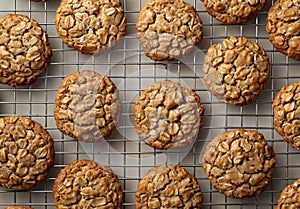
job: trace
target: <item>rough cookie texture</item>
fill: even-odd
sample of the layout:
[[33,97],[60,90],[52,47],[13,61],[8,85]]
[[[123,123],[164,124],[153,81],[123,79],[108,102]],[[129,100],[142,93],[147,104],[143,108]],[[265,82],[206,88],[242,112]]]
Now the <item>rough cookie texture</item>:
[[278,205],[274,208],[277,209],[296,209],[300,208],[300,179],[299,179],[292,184],[287,186],[283,189],[281,193],[278,201]]
[[296,82],[287,86],[282,87],[280,91],[279,91],[274,99],[273,103],[274,121],[274,127],[277,132],[282,136],[284,140],[292,145],[295,149],[300,149],[300,128],[299,130],[300,124],[300,82]]
[[25,206],[9,206],[4,209],[33,209],[33,208]]
[[45,71],[49,64],[52,54],[52,50],[49,43],[47,34],[36,21],[25,16],[17,14],[8,14],[0,19],[0,83],[9,85],[15,87],[23,85],[30,85]]
[[123,192],[117,176],[112,170],[103,166],[99,165],[95,162],[90,160],[75,160],[60,171],[54,183],[53,191],[53,195],[56,208],[91,208],[102,209],[106,208],[113,209],[120,209],[123,201]]
[[177,83],[166,80],[164,81],[156,82],[143,91],[141,95],[135,104],[134,109],[134,119],[136,131],[141,139],[147,144],[156,149],[181,148],[193,143],[197,136],[199,131],[203,124],[204,108],[200,103],[200,98],[195,91],[187,88]]
[[138,188],[136,192],[136,201],[135,205],[136,209],[161,208],[189,208],[200,209],[202,205],[202,195],[201,190],[196,178],[190,174],[184,169],[177,165],[168,165],[166,166],[155,167],[148,171],[144,177],[140,180],[138,184]]
[[38,123],[28,118],[20,116],[9,116],[11,117],[0,118],[0,186],[10,189],[17,190],[28,190],[37,184],[45,180],[54,162],[54,151],[53,140],[47,131]]
[[211,46],[206,53],[204,60],[203,68],[205,85],[210,92],[219,99],[223,99],[226,103],[239,106],[246,105],[254,102],[262,91],[267,85],[267,81],[270,75],[270,62],[265,50],[256,43],[243,37],[238,38],[236,37],[230,37],[222,42]]
[[121,115],[121,102],[117,88],[109,78],[89,70],[85,70],[83,71],[76,71],[67,76],[62,82],[57,93],[54,106],[54,115],[57,126],[63,133],[72,137],[76,140],[89,141],[95,142],[104,140],[107,137],[115,130]]
[[263,9],[267,2],[267,0],[232,0],[228,1],[220,0],[202,0],[203,3],[206,8],[207,12],[221,22],[225,24],[240,24],[248,22],[251,19],[256,16],[259,11]]
[[172,61],[186,56],[191,53],[195,45],[198,45],[202,39],[202,22],[194,7],[191,5],[181,0],[149,0],[142,8],[139,14],[136,26],[137,37],[139,38],[143,49],[146,55],[153,60],[160,61]]
[[276,0],[272,7],[270,8],[267,16],[267,20],[266,29],[270,34],[269,38],[271,42],[277,50],[286,55],[296,60],[300,60],[300,0]]
[[110,49],[125,35],[126,29],[126,20],[124,15],[124,11],[119,0],[62,0],[62,1],[56,13],[55,23],[57,31],[65,44],[72,48],[74,48],[84,54],[91,55],[95,55],[102,52],[106,49]]
[[213,186],[220,192],[230,197],[239,198],[251,197],[259,194],[263,191],[270,181],[275,170],[275,154],[272,147],[268,145],[262,134],[252,130],[237,129],[232,131],[226,132],[217,136],[207,145],[205,153],[203,157],[202,166]]

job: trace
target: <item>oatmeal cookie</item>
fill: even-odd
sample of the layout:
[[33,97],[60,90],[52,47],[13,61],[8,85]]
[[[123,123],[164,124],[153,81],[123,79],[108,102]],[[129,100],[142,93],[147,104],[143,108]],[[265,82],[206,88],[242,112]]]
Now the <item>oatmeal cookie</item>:
[[67,165],[65,168],[60,171],[54,183],[53,192],[54,201],[56,208],[93,208],[100,209],[105,208],[116,209],[120,209],[123,201],[123,192],[117,176],[111,169],[97,164],[96,162],[89,160],[75,160]]
[[57,10],[55,21],[56,28],[63,42],[72,48],[74,48],[84,54],[91,55],[96,55],[102,52],[106,49],[110,49],[115,46],[117,42],[125,35],[126,29],[126,21],[123,9],[119,0],[112,0],[108,1],[100,0],[63,0]]
[[268,145],[262,134],[253,130],[236,129],[232,131],[226,132],[215,137],[207,146],[203,157],[202,166],[209,179],[212,184],[219,192],[224,194],[227,196],[235,198],[244,198],[258,195],[263,191],[270,181],[275,170],[275,154],[272,147]]
[[20,116],[8,116],[10,117],[0,118],[0,186],[10,189],[17,190],[29,190],[37,184],[45,180],[54,162],[54,149],[53,140],[47,131],[38,123],[28,118]]
[[55,99],[54,108],[54,115],[58,129],[63,132],[63,133],[72,137],[76,140],[96,142],[97,141],[101,141],[108,137],[115,130],[121,115],[121,102],[117,88],[113,82],[107,76],[103,76],[95,72],[88,70],[76,71],[67,76],[62,82],[59,88]]
[[296,209],[300,208],[300,179],[294,182],[294,183],[287,186],[283,189],[281,193],[278,201],[278,205],[274,208],[277,209]]
[[287,86],[282,87],[280,91],[279,91],[274,99],[273,103],[274,121],[274,127],[277,132],[282,136],[284,140],[292,145],[295,149],[300,149],[300,131],[299,127],[300,123],[300,82],[296,82],[291,84]]
[[139,181],[138,186],[136,193],[136,200],[135,205],[136,209],[161,208],[180,208],[178,209],[189,208],[200,209],[202,205],[202,199],[203,199],[200,187],[196,178],[190,174],[184,169],[177,165],[169,165],[163,166],[155,167],[149,170],[143,178]]
[[8,14],[1,18],[0,19],[0,83],[9,85],[15,87],[25,85],[29,85],[36,81],[39,76],[42,75],[48,66],[52,55],[52,50],[48,40],[48,37],[46,33],[36,21],[23,15],[15,14]]
[[262,10],[265,6],[267,2],[267,0],[232,0],[228,1],[220,0],[202,0],[203,3],[208,13],[214,17],[221,22],[228,25],[237,24],[242,24],[248,22],[248,21],[256,16],[258,12]]
[[225,102],[232,105],[241,106],[249,104],[257,100],[259,95],[267,86],[267,81],[270,75],[270,62],[265,50],[256,43],[244,37],[230,37],[222,42],[211,46],[205,55],[203,67],[205,85],[210,92],[219,99],[224,99]]
[[284,54],[296,60],[300,60],[300,0],[276,0],[272,7],[268,10],[266,29],[269,34],[269,38],[274,47],[279,51]]
[[198,45],[202,39],[202,22],[194,7],[182,0],[149,0],[140,11],[136,25],[136,32],[146,56],[156,61],[172,61],[186,56],[192,52],[195,45]]
[[134,109],[134,116],[135,128],[139,136],[145,143],[154,148],[158,149],[181,148],[193,144],[203,124],[204,108],[200,103],[200,98],[195,91],[187,88],[177,83],[167,80],[164,81],[156,82],[143,91],[141,95],[135,104]]

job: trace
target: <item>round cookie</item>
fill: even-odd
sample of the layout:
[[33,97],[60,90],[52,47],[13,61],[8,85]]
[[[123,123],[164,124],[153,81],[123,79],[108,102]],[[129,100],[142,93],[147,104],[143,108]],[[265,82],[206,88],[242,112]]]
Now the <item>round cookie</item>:
[[120,0],[107,1],[101,0],[62,0],[57,10],[56,14],[55,23],[57,31],[64,43],[68,45],[68,46],[77,50],[84,54],[91,55],[95,55],[100,53],[107,49],[110,49],[115,46],[117,42],[125,35],[126,29],[126,21],[123,8],[122,8]]
[[300,120],[300,82],[296,82],[286,86],[282,87],[280,91],[279,91],[274,99],[273,103],[274,121],[274,127],[277,132],[282,136],[284,140],[292,145],[295,149],[300,149],[300,132],[299,128]]
[[238,24],[242,24],[247,22],[251,19],[255,17],[259,11],[263,9],[267,2],[267,0],[233,0],[229,1],[219,0],[202,0],[203,3],[208,13],[214,17],[221,22],[228,25]]
[[38,123],[28,118],[20,116],[8,116],[10,117],[0,118],[0,186],[10,189],[17,190],[29,190],[39,183],[45,180],[54,162],[54,149],[53,140],[47,131]]
[[278,200],[278,205],[274,208],[277,209],[295,209],[300,208],[300,179],[299,179],[293,183],[287,186],[283,189]]
[[202,200],[203,198],[200,187],[196,178],[190,174],[184,169],[177,165],[166,165],[162,166],[155,167],[149,170],[143,178],[139,181],[138,186],[136,193],[135,209],[160,208],[189,208],[200,209],[202,205]]
[[194,7],[182,0],[149,0],[143,7],[139,13],[136,25],[136,30],[137,36],[140,41],[145,54],[154,61],[170,61],[182,58],[186,56],[192,52],[195,46],[199,44],[202,39],[202,22]]
[[33,209],[33,208],[25,206],[9,206],[4,209]]
[[279,51],[284,54],[296,60],[300,60],[300,32],[299,34],[300,26],[300,1],[290,0],[276,0],[275,2],[269,10],[267,16],[267,20],[266,29],[269,34],[269,38],[274,47]]
[[52,50],[49,43],[47,34],[36,21],[25,16],[17,14],[8,14],[1,18],[0,19],[0,83],[9,85],[15,87],[25,85],[29,85],[36,81],[39,76],[42,75],[48,66],[52,55]]
[[262,134],[253,130],[235,129],[235,130],[223,133],[215,137],[207,146],[203,157],[202,164],[203,170],[204,170],[213,186],[221,193],[225,194],[227,196],[235,198],[244,198],[258,195],[263,191],[270,181],[275,170],[275,154],[272,147],[268,145]]
[[225,102],[232,105],[241,106],[249,104],[257,100],[259,95],[267,86],[267,81],[270,75],[270,62],[265,50],[256,43],[243,37],[230,37],[222,42],[211,46],[205,55],[203,67],[205,85],[210,92],[219,99],[224,99]]
[[153,84],[143,91],[141,95],[136,102],[134,106],[134,118],[135,128],[139,136],[145,143],[154,148],[158,149],[181,148],[193,144],[203,124],[204,108],[200,103],[200,98],[195,91],[187,88],[178,83],[167,80],[164,80]]
[[56,208],[85,208],[89,205],[89,208],[96,208],[98,209],[103,208],[120,209],[123,201],[123,192],[117,176],[111,169],[97,164],[96,162],[89,160],[75,160],[67,165],[65,168],[60,171],[54,183],[53,189],[53,193],[54,201]]
[[77,140],[94,142],[103,140],[109,136],[116,128],[121,116],[121,102],[117,88],[113,82],[107,76],[103,76],[95,72],[88,70],[76,71],[67,76],[62,82],[59,88],[55,99],[54,108],[54,115],[58,129],[65,134],[70,136]]

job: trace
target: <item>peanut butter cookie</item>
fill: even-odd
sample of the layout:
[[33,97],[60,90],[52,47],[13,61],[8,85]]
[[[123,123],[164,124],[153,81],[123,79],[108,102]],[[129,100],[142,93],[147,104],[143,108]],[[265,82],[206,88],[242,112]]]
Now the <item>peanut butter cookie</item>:
[[215,137],[207,146],[203,157],[202,166],[209,179],[212,184],[219,192],[224,194],[227,196],[235,198],[244,198],[258,195],[263,191],[270,181],[275,170],[275,154],[272,147],[268,145],[262,134],[252,130],[237,129],[232,131],[226,132]]
[[62,0],[58,9],[57,9],[55,21],[56,28],[63,42],[72,48],[74,48],[84,54],[91,55],[96,55],[102,52],[106,49],[110,49],[115,46],[117,42],[125,35],[126,29],[126,20],[124,15],[124,11],[119,0],[112,0],[108,1],[104,0]]
[[210,92],[219,99],[224,99],[225,102],[232,105],[241,106],[249,104],[257,100],[259,95],[267,86],[267,81],[270,75],[270,62],[265,50],[256,43],[243,37],[230,37],[222,42],[211,46],[206,53],[204,60],[203,68],[205,85]]
[[266,29],[269,33],[269,38],[271,42],[277,50],[286,55],[296,60],[300,60],[300,32],[299,34],[300,28],[300,0],[276,0],[272,7],[268,10]]
[[155,167],[149,170],[143,178],[139,181],[138,188],[136,192],[136,201],[135,205],[136,209],[165,208],[177,208],[182,209],[187,208],[200,209],[202,205],[202,199],[203,199],[200,187],[196,178],[190,174],[184,169],[177,165],[169,165],[163,166]]
[[0,186],[10,189],[17,190],[30,190],[32,187],[41,182],[46,178],[54,162],[54,149],[53,140],[47,131],[38,123],[28,118],[20,116],[11,116],[0,119]]
[[67,76],[62,82],[57,93],[54,106],[54,115],[58,129],[65,134],[70,136],[77,140],[94,142],[103,140],[109,136],[115,130],[121,115],[121,102],[117,88],[109,78],[89,70],[82,71],[76,71]]
[[277,132],[282,136],[284,140],[292,145],[295,149],[300,149],[300,129],[299,131],[300,119],[300,82],[296,82],[291,84],[287,86],[282,87],[280,91],[279,91],[274,99],[273,103],[274,121],[274,127]]
[[97,164],[96,162],[89,160],[75,160],[67,165],[65,168],[60,171],[54,183],[53,192],[54,201],[56,208],[91,208],[100,209],[104,208],[115,209],[120,209],[123,201],[123,192],[117,176],[111,169]]
[[247,22],[251,19],[255,17],[259,11],[263,9],[267,2],[267,0],[232,0],[228,1],[218,0],[202,0],[203,3],[206,8],[207,12],[221,22],[228,25],[237,24],[242,24]]
[[52,55],[52,50],[49,43],[47,34],[36,21],[25,16],[17,14],[8,14],[0,19],[0,83],[9,85],[15,87],[25,85],[29,85],[36,81],[39,76],[42,75],[48,66]]
[[177,83],[166,80],[164,81],[156,82],[143,91],[141,95],[135,104],[134,109],[134,116],[135,128],[139,136],[145,143],[154,148],[158,149],[181,148],[193,144],[203,124],[204,108],[200,103],[200,98],[195,91],[187,88]]
[[278,205],[274,208],[277,209],[296,209],[300,208],[300,179],[294,182],[294,183],[287,186],[283,189],[281,193],[278,201]]
[[202,22],[194,7],[182,0],[149,0],[140,11],[136,25],[136,32],[146,56],[156,61],[172,61],[186,56],[191,53],[195,45],[198,45],[202,39]]

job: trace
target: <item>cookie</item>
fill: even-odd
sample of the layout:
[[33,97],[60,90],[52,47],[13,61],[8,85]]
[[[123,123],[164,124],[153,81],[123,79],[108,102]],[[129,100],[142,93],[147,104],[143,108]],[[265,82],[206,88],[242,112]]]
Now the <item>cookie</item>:
[[211,46],[205,55],[203,67],[205,85],[210,92],[219,99],[223,99],[228,104],[239,106],[247,105],[257,100],[259,95],[267,86],[267,81],[270,75],[270,64],[269,59],[264,49],[255,42],[243,37],[230,37],[222,42]]
[[203,124],[204,112],[204,108],[200,103],[200,98],[195,91],[183,86],[178,83],[167,80],[164,80],[153,84],[143,91],[141,95],[136,102],[134,106],[134,118],[135,128],[140,138],[148,145],[157,149],[181,148],[193,144]]
[[179,59],[184,57],[191,53],[196,45],[198,45],[202,39],[202,27],[203,27],[201,19],[193,6],[181,0],[149,0],[143,7],[139,13],[136,25],[136,30],[137,36],[146,55],[154,61],[170,61]]
[[8,116],[10,117],[0,118],[0,186],[10,189],[17,190],[29,190],[36,185],[46,179],[54,162],[54,149],[53,140],[47,131],[38,123],[28,118],[20,116]]
[[111,169],[97,164],[96,162],[89,160],[75,160],[67,165],[65,168],[60,171],[54,183],[53,189],[53,193],[54,201],[56,208],[103,208],[120,209],[123,201],[123,192],[117,176]]
[[282,136],[284,140],[292,145],[295,149],[300,149],[300,132],[299,128],[300,120],[300,82],[296,82],[286,86],[282,87],[275,97],[273,102],[274,122],[274,127],[277,132]]
[[9,206],[4,209],[33,209],[33,208],[25,206]]
[[203,3],[208,13],[219,21],[227,25],[240,24],[242,24],[248,22],[248,21],[256,16],[258,12],[262,10],[265,6],[267,2],[267,0],[233,0],[229,1],[219,0],[202,0]]
[[1,18],[0,19],[0,84],[7,84],[13,87],[29,85],[36,81],[38,77],[42,75],[48,66],[52,55],[52,50],[48,40],[48,37],[46,33],[39,24],[35,20],[19,14],[8,14]]
[[73,48],[84,54],[91,55],[95,55],[99,54],[105,50],[114,47],[119,40],[125,35],[126,29],[126,21],[123,9],[119,0],[108,1],[90,0],[62,0],[56,12],[55,23],[57,31],[63,42],[71,48]]
[[275,154],[272,147],[268,145],[262,134],[253,130],[235,129],[235,130],[223,133],[215,137],[207,146],[203,157],[202,164],[203,170],[204,170],[213,186],[221,193],[225,194],[227,196],[235,198],[244,198],[258,195],[263,191],[270,181],[275,170]]
[[300,179],[299,179],[293,183],[287,186],[283,189],[278,200],[278,205],[274,208],[277,209],[295,209],[300,208]]
[[94,142],[101,141],[108,137],[115,130],[121,115],[121,102],[117,88],[113,82],[107,76],[103,76],[95,72],[88,70],[76,71],[67,76],[62,82],[59,88],[55,99],[54,108],[54,115],[58,129],[65,134],[70,136],[77,140]]
[[280,52],[296,60],[300,60],[300,32],[299,34],[300,26],[300,4],[299,0],[276,0],[272,7],[268,10],[267,18],[266,29],[269,34],[269,38],[274,47]]
[[188,171],[184,169],[177,165],[165,165],[163,166],[155,167],[149,170],[143,178],[139,181],[138,186],[136,193],[135,209],[162,208],[189,208],[200,209],[202,205],[202,199],[203,199],[200,187],[195,177],[188,173]]

